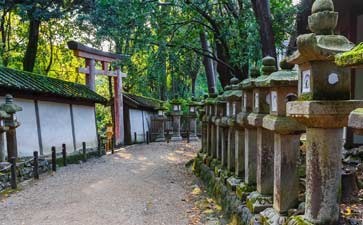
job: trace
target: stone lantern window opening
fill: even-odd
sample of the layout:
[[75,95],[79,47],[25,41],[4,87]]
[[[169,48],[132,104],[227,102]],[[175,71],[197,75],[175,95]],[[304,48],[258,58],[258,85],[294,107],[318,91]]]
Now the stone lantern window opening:
[[176,112],[181,111],[181,105],[177,104],[176,104],[174,105],[173,106],[173,111]]
[[163,116],[164,115],[164,111],[160,109],[158,111],[158,116]]
[[285,98],[285,102],[295,101],[299,98],[298,97],[297,95],[293,93],[290,93],[286,95]]
[[254,98],[254,106],[256,110],[259,110],[259,93],[257,93],[259,92],[255,93]]
[[271,91],[270,98],[271,96],[271,111],[273,112],[277,112],[278,110],[278,96],[276,91]]
[[193,113],[195,112],[195,107],[194,106],[190,106],[190,112]]
[[236,102],[233,102],[232,105],[232,115],[236,115]]
[[226,115],[227,117],[230,116],[230,104],[228,101],[226,104]]
[[303,93],[307,93],[311,92],[311,80],[310,82],[311,76],[311,71],[309,70],[306,70],[302,71],[302,82],[301,86],[302,84],[301,91]]

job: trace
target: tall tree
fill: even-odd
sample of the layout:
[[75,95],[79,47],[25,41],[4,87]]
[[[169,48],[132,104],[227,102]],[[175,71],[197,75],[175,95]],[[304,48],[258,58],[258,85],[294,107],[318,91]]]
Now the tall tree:
[[40,30],[41,23],[45,21],[49,21],[51,19],[60,18],[64,17],[67,13],[74,13],[80,10],[88,10],[92,4],[92,0],[73,0],[69,1],[63,0],[18,0],[16,3],[24,20],[29,22],[28,31],[28,41],[23,60],[23,70],[32,72],[34,68],[37,55]]
[[[214,94],[216,93],[216,89],[214,67],[212,60],[209,57],[205,56],[203,58],[203,62],[205,70],[207,80],[208,84],[208,91],[210,94]],[[203,30],[200,34],[200,40],[202,47],[203,51],[207,54],[210,52],[211,52],[208,40],[205,32]]]
[[259,29],[260,37],[262,45],[262,52],[263,56],[271,56],[275,58],[277,57],[276,53],[275,38],[274,36],[272,22],[270,6],[270,1],[268,0],[251,0],[253,8],[254,13],[257,21],[259,25]]

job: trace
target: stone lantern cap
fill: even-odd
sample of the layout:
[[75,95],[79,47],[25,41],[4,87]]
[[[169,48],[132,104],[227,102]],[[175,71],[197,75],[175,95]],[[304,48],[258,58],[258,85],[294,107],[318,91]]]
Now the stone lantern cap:
[[216,102],[216,98],[219,96],[216,94],[209,94],[208,98],[205,99],[205,105],[214,105]]
[[254,79],[254,87],[263,87],[265,86],[260,84],[263,84],[268,81],[267,80],[270,74],[271,74],[277,70],[275,65],[276,61],[273,57],[267,56],[262,59],[262,68],[261,66],[262,75],[261,75]]
[[195,101],[197,100],[193,97],[189,103],[188,102],[188,106],[192,106],[199,107],[203,105],[201,102]]
[[[158,106],[156,109],[157,111],[161,111],[163,112],[167,111],[168,108],[164,106],[163,102],[160,102],[159,108]],[[161,115],[157,114],[154,118],[157,120],[165,120],[167,118],[165,114]]]
[[250,77],[246,79],[239,83],[239,88],[242,89],[251,89],[255,87],[255,79],[260,76],[260,72],[258,68],[256,67],[252,67],[250,71]]
[[156,108],[156,110],[166,111],[168,108],[164,106],[165,105],[161,102],[159,106],[159,107]]
[[336,54],[349,51],[355,46],[346,37],[339,35],[334,35],[333,33],[337,25],[338,17],[338,13],[334,11],[334,6],[332,0],[316,0],[312,7],[312,14],[308,20],[309,28],[313,33],[301,35],[297,38],[297,46],[298,50],[293,55],[289,57],[288,61],[289,63],[300,64],[310,61],[317,61],[324,60],[333,61]]
[[291,64],[289,64],[284,60],[280,62],[280,66],[282,70],[275,72],[274,72],[270,75],[264,79],[258,80],[255,81],[256,85],[256,87],[277,87],[292,86],[296,86],[297,88],[298,82],[298,75],[297,71],[290,70],[295,66]]
[[[23,110],[22,107],[19,106],[14,103],[13,102],[13,96],[12,96],[9,94],[8,93],[5,97],[5,103],[0,105],[0,112],[3,111],[7,113],[5,114],[9,114],[11,115]],[[15,119],[11,120],[5,120],[5,125],[8,127],[12,128],[16,128],[20,126],[20,122],[19,122]],[[2,117],[5,118],[9,118],[7,117]]]
[[13,97],[11,95],[7,94],[5,97],[5,103],[0,105],[0,110],[3,111],[4,111],[9,114],[13,114],[17,112],[22,111],[22,107],[19,106],[14,103],[13,102]]
[[225,91],[224,94],[224,99],[228,101],[241,101],[242,96],[242,92],[239,87],[239,81],[236,77],[232,78],[230,83],[231,83],[229,90]]

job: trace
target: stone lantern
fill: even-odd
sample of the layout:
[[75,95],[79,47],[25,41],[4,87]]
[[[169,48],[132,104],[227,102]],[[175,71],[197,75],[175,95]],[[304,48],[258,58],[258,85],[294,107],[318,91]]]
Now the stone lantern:
[[5,148],[4,143],[5,145],[4,136],[4,132],[7,132],[9,128],[6,126],[4,120],[10,117],[10,115],[5,112],[0,110],[0,162],[4,162],[5,160]]
[[202,144],[201,151],[201,156],[202,156],[208,151],[206,150],[207,144],[207,127],[206,110],[205,101],[208,96],[206,95],[205,95],[203,100],[202,101],[199,110],[198,108],[199,118],[202,124],[202,135],[201,140]]
[[257,193],[251,194],[248,203],[253,208],[250,208],[252,212],[257,213],[271,206],[272,200],[271,196],[273,193],[273,183],[274,143],[274,133],[262,127],[263,118],[270,112],[270,88],[258,85],[263,81],[272,73],[276,71],[276,67],[275,66],[276,62],[274,58],[268,56],[262,59],[262,76],[255,79],[255,87],[253,90],[253,112],[248,115],[248,124],[257,128],[257,162],[256,181]]
[[189,104],[189,140],[192,141],[198,141],[199,139],[197,135],[197,107],[200,106],[200,103],[196,102],[196,99],[193,97],[191,102]]
[[243,178],[244,166],[243,168],[244,163],[240,164],[243,160],[244,150],[244,136],[242,137],[239,136],[240,133],[236,131],[238,127],[236,122],[237,116],[241,111],[242,92],[239,87],[239,82],[240,82],[237,78],[233,77],[230,81],[230,85],[226,87],[225,99],[226,99],[229,110],[228,121],[228,143],[227,154],[228,162],[227,169],[233,174],[227,181],[227,185],[230,189],[234,191],[237,184],[240,183],[242,176]]
[[354,45],[345,37],[333,34],[338,18],[338,13],[334,12],[334,6],[332,0],[316,0],[312,7],[312,14],[309,18],[309,28],[313,33],[298,36],[297,43],[298,50],[292,56],[288,58],[288,62],[298,64],[299,70],[299,86],[298,101],[287,103],[287,114],[306,126],[306,145],[307,149],[306,156],[306,191],[305,214],[303,218],[312,223],[325,224],[332,224],[337,223],[339,216],[339,194],[341,179],[342,156],[341,151],[343,144],[343,127],[347,126],[349,113],[353,110],[362,106],[363,102],[350,100],[350,86],[351,78],[349,69],[339,67],[333,62],[335,54],[350,51]]
[[163,105],[163,103],[160,103],[160,105],[157,109],[157,115],[153,118],[157,121],[158,121],[159,126],[158,129],[158,136],[156,138],[155,142],[165,142],[165,126],[164,124],[167,118],[165,115],[166,108]]
[[223,126],[221,123],[221,119],[225,116],[225,109],[226,103],[224,99],[223,92],[216,98],[216,117],[214,121],[214,123],[216,127],[216,141],[215,139],[216,147],[216,162],[214,170],[216,176],[219,176],[222,169],[222,168],[227,166],[227,163],[226,146],[224,143],[226,140],[225,136],[223,132],[224,131]]
[[[210,143],[211,163],[215,158],[216,160],[217,152],[217,146],[216,139],[217,141],[216,132],[216,120],[218,116],[217,113],[217,95],[213,95],[214,98],[209,100],[210,108],[211,108],[209,121],[210,129]],[[210,164],[209,166],[211,166]]]
[[17,148],[16,128],[20,126],[20,122],[18,122],[16,116],[16,112],[22,111],[22,108],[14,103],[13,102],[13,98],[11,95],[7,94],[5,97],[5,104],[0,105],[0,110],[5,112],[10,115],[9,118],[5,118],[5,126],[9,128],[9,129],[6,133],[7,147],[8,159],[9,163],[12,157],[18,158],[17,157],[18,155]]
[[[290,101],[296,100],[298,90],[298,74],[296,71],[292,71],[293,65],[287,63],[283,61],[279,64],[282,70],[271,74],[268,78],[256,85],[270,88],[270,114],[263,118],[263,128],[274,132],[274,160],[273,171],[274,175],[273,190],[273,209],[280,215],[287,214],[288,210],[296,207],[298,203],[299,185],[299,181],[297,165],[298,160],[301,134],[305,131],[305,127],[296,121],[286,116],[286,103]],[[270,212],[274,210],[267,210],[260,214],[266,213],[267,216],[275,215]],[[275,218],[279,218],[277,215]]]
[[182,141],[181,132],[181,117],[182,115],[181,102],[177,95],[171,102],[170,101],[172,108],[170,115],[172,116],[173,120],[173,134],[171,138],[171,141],[174,142]]
[[244,182],[236,187],[236,193],[238,198],[245,201],[245,197],[255,188],[256,180],[256,176],[257,142],[257,129],[255,126],[251,126],[248,122],[248,114],[252,113],[253,103],[253,89],[255,86],[255,80],[260,76],[260,72],[258,68],[252,67],[250,73],[249,78],[242,81],[239,86],[243,93],[242,98],[242,111],[237,114],[237,123],[240,128],[239,131],[241,133],[244,128]]
[[205,116],[203,121],[206,123],[206,128],[207,132],[206,137],[206,148],[207,154],[210,158],[208,159],[210,159],[207,163],[211,161],[213,153],[212,152],[212,138],[213,140],[212,133],[212,118],[214,114],[214,108],[215,98],[218,96],[215,94],[209,94],[208,98],[205,99],[205,104],[204,102],[205,110]]

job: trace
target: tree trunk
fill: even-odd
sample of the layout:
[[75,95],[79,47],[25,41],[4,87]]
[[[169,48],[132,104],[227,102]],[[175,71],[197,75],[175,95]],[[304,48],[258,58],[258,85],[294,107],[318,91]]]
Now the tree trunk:
[[260,28],[259,31],[261,40],[263,57],[264,56],[270,56],[276,58],[276,54],[275,41],[272,26],[272,21],[271,17],[269,0],[251,0],[253,9],[257,22],[258,23]]
[[294,33],[290,38],[288,48],[286,53],[287,55],[291,55],[297,49],[296,42],[297,37],[302,34],[310,33],[310,31],[308,27],[308,18],[311,14],[311,7],[312,9],[313,0],[301,0],[300,4],[298,6],[298,11],[296,17],[296,29]]
[[31,19],[30,22],[28,30],[28,42],[24,58],[23,59],[23,69],[26,71],[33,72],[34,67],[37,54],[37,50],[39,37],[39,30],[41,22],[41,21],[33,19]]
[[[206,75],[208,86],[208,92],[211,94],[215,94],[216,92],[215,76],[214,72],[213,63],[211,59],[205,56],[203,56],[203,64],[205,68]],[[205,53],[210,52],[210,49],[206,34],[204,31],[200,33],[200,39],[202,48]]]

